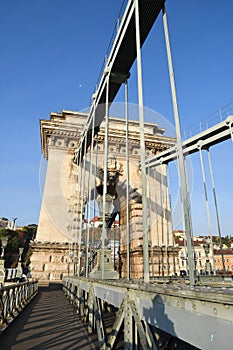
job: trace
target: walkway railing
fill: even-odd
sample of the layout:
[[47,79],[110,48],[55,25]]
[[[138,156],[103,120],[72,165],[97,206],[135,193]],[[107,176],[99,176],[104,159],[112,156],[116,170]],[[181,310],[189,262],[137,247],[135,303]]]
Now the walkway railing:
[[225,105],[218,110],[211,114],[207,117],[203,119],[186,130],[184,131],[183,135],[183,139],[186,140],[189,138],[194,136],[202,132],[207,130],[209,128],[216,125],[224,120],[229,116],[233,114],[233,101],[231,101],[231,102]]
[[36,295],[38,292],[38,280],[34,280],[10,285],[0,288],[0,331],[4,330],[7,326],[22,310]]

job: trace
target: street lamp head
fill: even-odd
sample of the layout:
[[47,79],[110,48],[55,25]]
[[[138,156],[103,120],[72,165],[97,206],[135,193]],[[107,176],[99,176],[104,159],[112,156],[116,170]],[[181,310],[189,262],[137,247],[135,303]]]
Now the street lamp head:
[[22,255],[24,249],[25,248],[21,247],[19,249],[19,254]]
[[5,237],[1,237],[2,248],[1,259],[4,258],[5,247],[7,246],[8,238],[7,236],[3,236]]
[[4,248],[7,246],[8,238],[9,237],[5,236],[1,238],[2,246]]

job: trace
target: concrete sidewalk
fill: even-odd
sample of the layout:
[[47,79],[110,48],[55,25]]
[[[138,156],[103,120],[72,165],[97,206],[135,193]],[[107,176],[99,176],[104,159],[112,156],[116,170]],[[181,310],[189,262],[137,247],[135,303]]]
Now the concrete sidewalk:
[[3,333],[0,337],[0,350],[50,350],[48,349],[65,350],[79,349],[85,350],[98,349],[96,336],[89,335],[84,328],[84,324],[80,323],[78,316],[74,313],[72,308],[60,287],[52,287],[48,288],[40,288],[39,293],[33,300]]

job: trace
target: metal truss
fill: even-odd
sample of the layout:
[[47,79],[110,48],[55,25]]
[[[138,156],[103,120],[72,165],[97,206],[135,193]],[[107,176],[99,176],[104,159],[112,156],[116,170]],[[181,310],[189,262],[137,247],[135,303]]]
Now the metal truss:
[[[139,348],[139,343],[143,350],[152,349],[158,350],[160,348],[155,344],[157,342],[147,322],[144,320],[139,308],[139,306],[133,295],[130,291],[127,292],[125,297],[118,308],[105,302],[103,299],[98,297],[95,293],[95,286],[91,284],[88,292],[82,288],[82,284],[75,284],[64,283],[64,292],[70,300],[74,307],[76,312],[80,315],[82,319],[87,325],[88,333],[96,333],[98,338],[99,349],[104,350],[110,350],[114,348],[118,341],[123,335],[124,345],[124,349],[131,350]],[[111,327],[107,326],[107,322],[109,323],[110,318]]]
[[120,347],[128,350],[151,349],[161,350],[166,348],[169,343],[177,344],[181,342],[192,345],[198,349],[212,349],[227,348],[228,344],[233,341],[232,325],[233,319],[233,290],[231,285],[227,288],[194,287],[179,283],[174,284],[153,282],[148,285],[141,281],[107,281],[92,280],[85,278],[65,278],[63,286],[64,291],[77,313],[86,324],[89,333],[96,333],[100,350],[111,350]]

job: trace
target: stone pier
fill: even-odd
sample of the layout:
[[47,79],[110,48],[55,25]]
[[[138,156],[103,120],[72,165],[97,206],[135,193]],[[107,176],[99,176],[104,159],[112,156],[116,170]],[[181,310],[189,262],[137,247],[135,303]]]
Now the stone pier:
[[[70,262],[69,258],[72,247],[80,241],[80,227],[84,227],[84,222],[80,222],[81,200],[85,204],[88,199],[88,180],[85,181],[84,198],[81,199],[80,185],[81,178],[79,168],[73,161],[74,153],[87,118],[87,114],[70,111],[64,111],[60,113],[50,113],[50,120],[41,120],[40,125],[43,157],[47,160],[47,169],[37,235],[36,240],[31,245],[32,250],[31,267],[32,275],[43,281],[61,280],[64,274],[68,273]],[[113,196],[114,211],[118,213],[120,220],[120,243],[119,256],[122,267],[122,277],[125,277],[126,255],[126,209],[129,205],[130,215],[130,239],[131,269],[132,277],[141,278],[143,270],[143,258],[142,254],[143,236],[141,197],[141,177],[139,164],[140,158],[140,142],[139,121],[129,120],[129,136],[128,140],[129,156],[129,203],[126,203],[126,159],[125,120],[118,118],[110,118],[109,126],[108,151],[111,160],[117,168],[119,173]],[[147,174],[148,212],[150,252],[150,262],[161,259],[156,252],[163,252],[163,247],[172,245],[172,231],[170,210],[167,190],[166,171],[166,166],[162,165]],[[174,138],[163,136],[164,130],[153,123],[144,123],[146,155],[151,156],[168,148],[174,144]],[[100,180],[99,176],[104,165],[104,145],[105,123],[103,120],[95,140],[93,157],[94,167],[97,177],[97,187],[92,190],[92,200],[97,200],[97,188]],[[90,166],[88,153],[83,178],[88,179]],[[151,274],[158,273],[159,265],[155,263],[155,267],[151,268]],[[163,256],[170,261],[170,255],[167,249]],[[90,183],[94,183],[93,178],[96,174],[90,174]],[[170,262],[169,273],[173,273]],[[85,244],[81,236],[81,241]]]

